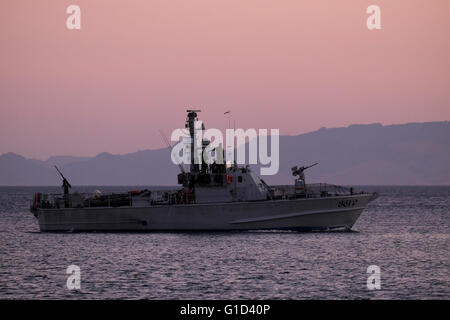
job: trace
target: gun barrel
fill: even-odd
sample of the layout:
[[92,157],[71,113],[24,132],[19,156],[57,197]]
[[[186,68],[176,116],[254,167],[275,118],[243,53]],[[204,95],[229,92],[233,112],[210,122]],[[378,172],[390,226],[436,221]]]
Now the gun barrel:
[[304,171],[305,170],[314,166],[318,164],[319,163],[314,163],[314,164],[304,167]]
[[54,166],[58,172],[64,180],[67,180],[61,172],[56,165]]

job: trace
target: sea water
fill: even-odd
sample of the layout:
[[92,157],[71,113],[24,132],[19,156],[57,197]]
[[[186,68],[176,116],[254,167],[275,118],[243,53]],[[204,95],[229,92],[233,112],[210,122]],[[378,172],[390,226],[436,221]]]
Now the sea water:
[[[184,232],[130,233],[40,233],[37,221],[28,209],[34,192],[60,192],[58,187],[0,187],[0,299],[267,299],[450,299],[450,187],[382,187],[368,186],[358,188],[378,192],[380,197],[368,205],[353,228],[354,232],[318,232],[312,233],[269,231],[188,233]],[[67,268],[72,265],[79,266],[80,290],[69,290]],[[366,272],[369,266],[379,266],[379,289],[370,290],[367,283],[371,274]],[[96,188],[106,192],[137,189],[136,187],[84,187],[77,190],[93,192]]]

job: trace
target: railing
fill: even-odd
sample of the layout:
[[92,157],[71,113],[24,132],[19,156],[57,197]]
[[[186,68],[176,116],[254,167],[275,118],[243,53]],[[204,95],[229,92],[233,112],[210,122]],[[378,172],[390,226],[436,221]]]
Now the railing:
[[313,184],[307,184],[306,187],[302,186],[288,185],[280,185],[270,186],[269,189],[273,197],[282,199],[296,197],[323,197],[341,195],[347,195],[352,194],[353,190],[349,188],[341,186],[324,183],[315,183]]
[[114,207],[133,206],[135,204],[140,205],[163,204],[168,204],[172,203],[178,190],[144,190],[140,191],[133,191],[121,193],[106,193],[106,194],[94,192],[95,193],[81,193],[75,192],[67,195],[51,193],[47,194],[41,193],[37,193],[31,203],[31,208],[78,208],[101,207]]
[[351,194],[353,189],[351,188],[331,184],[323,183],[317,183],[313,184],[308,184],[307,187],[307,192],[312,194],[321,195],[319,196],[334,195],[346,195]]
[[[99,192],[89,193],[72,193],[67,195],[61,194],[47,194],[37,193],[31,204],[32,210],[39,208],[80,208],[103,207],[147,206],[152,205],[162,205],[194,203],[195,201],[192,192],[184,192],[180,189],[174,190],[147,190],[104,194]],[[342,187],[342,186],[323,183],[314,183],[316,184],[298,185],[282,185],[268,186],[269,196],[270,199],[289,199],[302,197],[309,198],[325,197],[343,195],[349,195],[353,194],[353,188]]]

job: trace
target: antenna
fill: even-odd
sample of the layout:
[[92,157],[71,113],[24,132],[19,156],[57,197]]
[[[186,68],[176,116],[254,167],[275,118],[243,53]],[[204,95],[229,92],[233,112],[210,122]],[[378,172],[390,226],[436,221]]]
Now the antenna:
[[[231,129],[231,110],[226,110],[228,111],[224,112],[224,115],[227,115],[228,121],[228,129]],[[227,140],[225,148],[226,152],[227,156],[228,155],[230,151],[231,153],[230,142],[228,141]],[[230,161],[231,162],[229,159],[225,159],[227,160],[226,162]],[[233,164],[234,163],[231,163],[231,167]],[[234,142],[233,140],[233,144],[234,146]],[[233,156],[234,158],[234,155]],[[233,160],[234,162],[234,159]]]
[[[235,146],[234,144],[234,149],[235,149],[233,154],[234,156],[234,164],[236,170],[237,162],[237,158],[236,160],[237,154],[236,156],[238,145],[237,147],[237,143],[236,144]],[[233,119],[234,128],[234,132],[236,132],[236,120]],[[237,141],[236,139],[236,143]]]
[[225,112],[224,115],[228,114],[228,129],[230,129],[230,122],[231,110],[229,110]]

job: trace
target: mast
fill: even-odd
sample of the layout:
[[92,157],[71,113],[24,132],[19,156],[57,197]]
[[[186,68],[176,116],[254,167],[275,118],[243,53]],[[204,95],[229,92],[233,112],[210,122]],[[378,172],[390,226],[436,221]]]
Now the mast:
[[197,116],[197,112],[201,112],[201,110],[187,110],[188,113],[187,116],[185,128],[189,128],[189,132],[191,140],[191,144],[190,149],[191,157],[190,172],[193,173],[199,172],[199,164],[195,163],[196,156],[195,151],[196,150],[195,145],[196,141],[195,140],[195,123],[198,119]]

